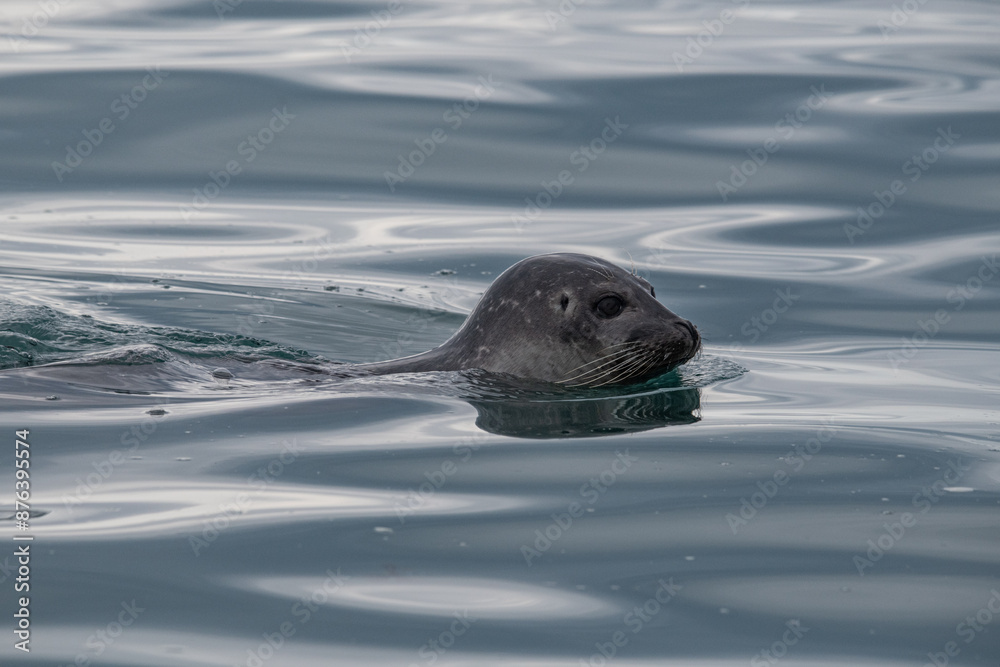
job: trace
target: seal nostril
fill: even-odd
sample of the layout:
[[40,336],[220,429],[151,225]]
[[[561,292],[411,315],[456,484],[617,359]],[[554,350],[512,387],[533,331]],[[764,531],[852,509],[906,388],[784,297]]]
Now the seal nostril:
[[700,345],[700,336],[697,330],[692,323],[686,320],[679,320],[677,324],[689,333],[694,349],[697,349]]

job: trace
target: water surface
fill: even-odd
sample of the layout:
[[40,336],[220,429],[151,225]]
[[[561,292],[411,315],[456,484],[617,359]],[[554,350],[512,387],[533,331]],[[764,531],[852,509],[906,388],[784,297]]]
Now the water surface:
[[[1000,657],[1000,410],[1000,282],[997,178],[1000,150],[999,20],[991,2],[516,3],[138,0],[7,3],[0,82],[0,403],[7,430],[31,429],[31,654],[0,644],[4,665],[589,665],[738,664],[995,665]],[[337,379],[310,370],[418,353],[448,339],[500,271],[531,254],[568,251],[600,255],[648,278],[667,307],[698,325],[705,349],[692,363],[645,386],[587,392],[528,391],[473,372]],[[12,540],[0,562],[5,614],[15,613]]]

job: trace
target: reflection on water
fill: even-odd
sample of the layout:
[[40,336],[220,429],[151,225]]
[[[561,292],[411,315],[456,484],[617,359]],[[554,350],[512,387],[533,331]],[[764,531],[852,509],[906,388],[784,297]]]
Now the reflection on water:
[[513,437],[530,438],[550,438],[583,437],[638,432],[674,424],[688,424],[699,420],[695,413],[699,407],[699,390],[692,388],[679,389],[625,397],[553,400],[520,400],[516,397],[491,401],[471,401],[479,414],[475,425],[489,432]]
[[[32,654],[0,645],[3,664],[236,665],[629,664],[996,664],[997,512],[1000,501],[998,147],[997,14],[989,2],[882,5],[858,2],[438,3],[122,0],[117,3],[9,1],[0,80],[0,404],[9,428],[32,430]],[[646,386],[580,392],[527,386],[473,372],[356,377],[340,364],[379,361],[428,350],[449,338],[498,273],[528,255],[561,251],[599,255],[649,279],[662,303],[699,326],[704,353]],[[10,586],[15,558],[0,555],[0,585]]]

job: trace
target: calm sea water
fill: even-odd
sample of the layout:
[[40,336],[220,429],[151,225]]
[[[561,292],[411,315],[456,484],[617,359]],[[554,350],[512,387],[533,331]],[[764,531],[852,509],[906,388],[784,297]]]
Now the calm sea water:
[[[1000,657],[1000,49],[998,7],[989,2],[451,2],[286,0],[5,0],[0,56],[0,418],[5,547],[0,552],[3,664],[62,665],[748,665],[997,665]],[[448,338],[497,274],[521,258],[554,250],[597,254],[648,277],[662,302],[700,327],[705,351],[682,369],[645,386],[572,393],[516,389],[483,374],[435,374],[340,380],[308,372],[335,362],[373,361],[424,351]],[[30,430],[29,529],[15,526],[15,431]],[[24,595],[30,595],[30,654],[17,649],[12,629]],[[30,575],[18,574],[17,548],[30,544]]]

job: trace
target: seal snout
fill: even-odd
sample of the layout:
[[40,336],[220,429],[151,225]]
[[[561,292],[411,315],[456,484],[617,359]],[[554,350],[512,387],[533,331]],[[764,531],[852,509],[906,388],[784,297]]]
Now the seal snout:
[[687,331],[690,337],[691,343],[691,355],[693,356],[700,347],[701,343],[700,335],[695,326],[689,320],[681,319],[676,323],[679,327]]
[[688,331],[691,337],[696,340],[700,338],[698,333],[695,327],[690,321],[681,319],[677,322],[678,326]]

